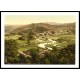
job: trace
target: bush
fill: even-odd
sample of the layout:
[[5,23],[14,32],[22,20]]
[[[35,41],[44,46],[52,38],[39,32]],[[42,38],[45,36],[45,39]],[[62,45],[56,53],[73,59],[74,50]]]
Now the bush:
[[16,41],[17,40],[13,40],[11,39],[9,40],[5,40],[5,63],[14,63],[14,60],[17,58],[18,54],[18,45]]
[[37,63],[37,61],[38,49],[36,48],[32,48],[28,51],[30,51],[30,56],[32,57],[32,61],[33,65],[35,63]]
[[58,56],[60,65],[61,64],[75,64],[75,45],[73,44],[71,45],[69,45],[65,48],[61,49],[59,55]]

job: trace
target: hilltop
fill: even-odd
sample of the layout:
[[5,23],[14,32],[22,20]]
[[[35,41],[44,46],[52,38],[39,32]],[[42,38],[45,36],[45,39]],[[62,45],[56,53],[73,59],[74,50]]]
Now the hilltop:
[[75,34],[75,23],[71,23],[57,24],[59,23],[54,24],[54,22],[52,25],[52,21],[50,24],[50,22],[48,23],[34,23],[26,25],[18,25],[20,26],[17,25],[13,26],[15,25],[9,26],[11,25],[7,26],[9,25],[5,26],[5,31],[10,33],[19,34],[24,34],[28,32],[30,30],[31,30],[36,33],[38,34],[41,33],[48,33],[57,35],[60,34]]

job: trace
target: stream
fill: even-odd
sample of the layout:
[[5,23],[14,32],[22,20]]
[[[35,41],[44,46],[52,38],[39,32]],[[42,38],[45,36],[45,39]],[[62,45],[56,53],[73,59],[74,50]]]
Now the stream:
[[[47,40],[50,42],[46,42],[42,41],[45,43],[42,43],[38,44],[38,47],[45,48],[43,49],[48,48],[49,50],[53,50],[52,49],[51,47],[44,46],[47,44],[51,44],[55,46],[57,46],[57,42],[50,39]],[[41,41],[41,40],[40,39],[40,41]]]

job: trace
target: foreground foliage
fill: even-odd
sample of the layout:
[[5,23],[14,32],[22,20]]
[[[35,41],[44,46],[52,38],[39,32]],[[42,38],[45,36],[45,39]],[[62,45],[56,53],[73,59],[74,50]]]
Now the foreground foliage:
[[18,44],[16,40],[9,39],[11,40],[5,40],[5,63],[8,64],[75,64],[75,44],[71,44],[66,46],[68,47],[60,48],[59,49],[55,46],[52,46],[52,50],[42,49],[36,46],[37,47],[33,47],[25,51],[24,50],[22,55],[18,50]]

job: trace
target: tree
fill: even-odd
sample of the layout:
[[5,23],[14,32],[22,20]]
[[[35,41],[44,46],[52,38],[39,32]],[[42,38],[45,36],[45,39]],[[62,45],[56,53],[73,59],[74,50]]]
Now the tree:
[[14,63],[18,61],[18,45],[16,41],[17,40],[13,40],[11,39],[9,40],[5,40],[5,63]]
[[24,55],[20,54],[19,57],[19,63],[21,64],[25,64],[26,63],[26,59],[27,59]]
[[38,52],[37,48],[32,48],[28,51],[30,51],[30,55],[32,59],[31,60],[33,64],[36,63],[37,63],[37,58]]
[[69,45],[65,48],[61,49],[59,55],[58,54],[59,63],[62,64],[74,64],[75,62],[75,46],[76,45],[73,44]]
[[50,32],[53,34],[56,32],[52,31]]
[[35,34],[31,31],[33,30],[29,30],[27,36],[27,44],[29,45],[31,40],[35,37],[33,35]]
[[50,64],[51,62],[50,63],[51,54],[53,53],[49,52],[51,51],[45,50],[39,53],[40,60],[38,61],[42,64]]

